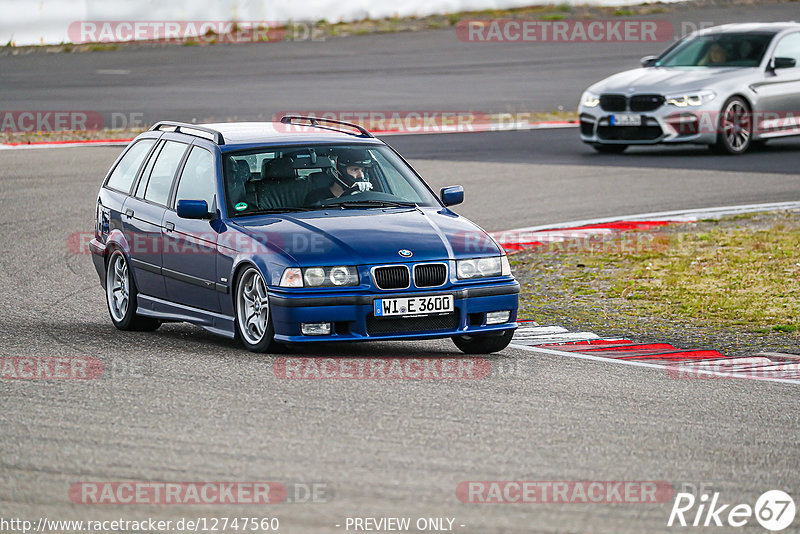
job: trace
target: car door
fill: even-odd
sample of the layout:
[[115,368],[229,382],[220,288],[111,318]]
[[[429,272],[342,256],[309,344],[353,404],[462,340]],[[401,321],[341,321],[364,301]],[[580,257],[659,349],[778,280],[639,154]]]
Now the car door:
[[210,210],[215,206],[217,177],[216,158],[211,151],[201,146],[193,145],[190,150],[177,183],[173,202],[165,214],[163,229],[163,271],[168,297],[172,301],[210,311],[220,311],[219,294],[216,289],[216,248],[217,234],[210,219],[184,219],[177,216],[176,208],[179,200],[205,200]]
[[175,175],[188,145],[174,140],[162,140],[152,153],[141,175],[133,197],[129,197],[125,203],[122,216],[124,230],[131,252],[131,262],[136,273],[136,280],[139,292],[145,295],[163,299],[167,298],[166,288],[162,272],[162,225]]
[[769,66],[765,74],[764,82],[756,86],[759,102],[756,117],[759,123],[759,129],[769,134],[778,134],[787,130],[797,130],[800,125],[800,32],[794,32],[780,38],[770,58],[770,66],[774,58],[790,58],[795,60],[795,66],[790,68],[782,68],[772,70]]

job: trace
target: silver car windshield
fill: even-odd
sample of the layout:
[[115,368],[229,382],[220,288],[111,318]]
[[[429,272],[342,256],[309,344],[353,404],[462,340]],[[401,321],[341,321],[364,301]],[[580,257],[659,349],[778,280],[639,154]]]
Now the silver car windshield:
[[235,217],[259,214],[326,209],[343,209],[426,206],[437,207],[442,206],[428,188],[405,162],[388,147],[380,145],[317,145],[313,146],[274,147],[223,156],[228,213]]
[[764,32],[760,33],[748,32],[746,33],[723,33],[694,36],[686,39],[667,52],[655,65],[663,67],[758,67],[775,33]]

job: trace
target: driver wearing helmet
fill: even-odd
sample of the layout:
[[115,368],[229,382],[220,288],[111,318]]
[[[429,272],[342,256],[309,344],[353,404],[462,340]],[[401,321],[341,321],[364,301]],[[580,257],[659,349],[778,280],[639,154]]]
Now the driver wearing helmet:
[[336,164],[332,170],[332,175],[327,185],[309,192],[305,200],[305,205],[315,204],[321,201],[339,197],[343,195],[372,190],[373,186],[365,174],[365,169],[371,167],[373,162],[366,150],[354,148],[340,149],[336,154]]

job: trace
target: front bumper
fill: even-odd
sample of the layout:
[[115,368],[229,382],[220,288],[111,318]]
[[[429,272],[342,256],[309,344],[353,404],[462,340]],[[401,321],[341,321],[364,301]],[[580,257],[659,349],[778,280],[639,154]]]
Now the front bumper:
[[[298,295],[287,292],[279,293],[271,291],[269,299],[276,341],[288,342],[357,341],[403,339],[428,339],[506,331],[516,328],[519,286],[516,280],[497,284],[456,287],[434,290],[391,293],[357,293],[322,296]],[[455,311],[451,314],[403,318],[377,318],[373,316],[373,300],[379,298],[444,295],[453,294]],[[300,323],[319,323],[332,322],[332,335],[302,335]],[[485,325],[486,312],[510,311],[508,323]]]
[[[582,141],[591,144],[610,144],[641,145],[689,143],[696,144],[714,144],[717,139],[717,121],[720,110],[710,107],[717,102],[713,101],[706,106],[679,108],[666,104],[653,111],[634,112],[630,111],[622,112],[605,111],[599,106],[590,109],[582,105],[579,107],[580,135]],[[641,115],[642,126],[611,126],[610,116],[618,114]]]

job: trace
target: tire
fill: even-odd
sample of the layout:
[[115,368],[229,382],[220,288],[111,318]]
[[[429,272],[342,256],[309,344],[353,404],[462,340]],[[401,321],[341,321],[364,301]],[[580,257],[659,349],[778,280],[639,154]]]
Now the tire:
[[124,331],[154,331],[160,326],[161,321],[157,319],[136,315],[138,293],[134,279],[130,272],[127,259],[120,250],[114,250],[108,260],[106,272],[106,301],[112,322],[117,329]]
[[280,352],[281,345],[274,341],[274,329],[272,321],[267,289],[263,276],[257,268],[251,266],[242,270],[237,280],[234,298],[236,333],[243,345],[250,351],[258,353]]
[[745,153],[750,147],[752,139],[753,126],[750,106],[743,98],[735,96],[728,99],[723,106],[719,116],[717,140],[710,148],[713,152],[718,154],[737,155]]
[[591,145],[598,153],[618,154],[623,153],[628,147],[628,145],[613,144],[593,144]]
[[471,336],[454,336],[452,339],[457,348],[467,354],[487,354],[501,351],[507,347],[511,341],[513,336],[514,330],[507,330],[497,333],[484,334]]

